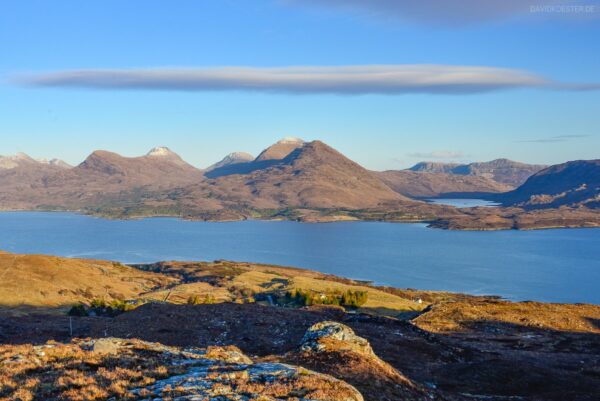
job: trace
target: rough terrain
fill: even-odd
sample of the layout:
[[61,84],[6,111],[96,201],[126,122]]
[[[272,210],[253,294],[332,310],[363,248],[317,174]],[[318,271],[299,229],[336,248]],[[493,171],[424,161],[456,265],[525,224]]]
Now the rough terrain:
[[[188,383],[207,384],[207,371],[199,366],[169,364],[183,354],[168,347],[192,348],[203,359],[202,353],[233,354],[262,371],[281,374],[273,383],[286,383],[264,391],[300,397],[311,394],[312,399],[338,400],[331,394],[318,399],[319,390],[336,386],[352,394],[351,385],[367,400],[595,400],[600,383],[600,306],[505,301],[498,298],[382,287],[300,269],[232,262],[165,262],[134,267],[118,266],[116,275],[105,262],[60,259],[58,264],[80,268],[78,275],[84,280],[86,269],[92,273],[100,264],[106,271],[101,287],[111,280],[126,284],[128,275],[153,285],[138,293],[131,289],[132,308],[117,309],[124,304],[92,308],[92,300],[83,300],[91,313],[68,315],[69,307],[83,302],[76,290],[61,306],[40,304],[36,291],[77,289],[74,282],[61,280],[60,270],[43,278],[26,274],[29,266],[49,264],[38,257],[20,259],[22,288],[30,287],[31,300],[22,299],[19,308],[12,303],[0,307],[0,378],[0,398],[28,400],[28,391],[38,399],[76,400],[103,399],[120,394],[124,400],[132,389],[143,388],[154,393],[170,384],[182,384],[184,389],[171,385],[169,395],[181,395]],[[319,296],[340,294],[348,289],[368,292],[368,302],[359,307],[339,305],[303,305],[276,294],[300,289]],[[223,368],[219,361],[217,371],[230,394],[240,388],[249,389],[246,380],[257,371],[236,365],[233,378],[230,364]],[[97,346],[109,353],[100,357],[88,347],[100,338],[121,338],[117,350],[111,343]],[[369,307],[369,302],[390,302],[390,304]],[[285,369],[275,363],[302,367]],[[326,376],[312,375],[309,370]]]

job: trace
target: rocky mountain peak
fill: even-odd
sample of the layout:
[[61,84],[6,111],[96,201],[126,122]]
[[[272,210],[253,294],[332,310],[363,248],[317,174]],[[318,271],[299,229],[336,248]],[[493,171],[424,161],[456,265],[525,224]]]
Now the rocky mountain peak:
[[208,172],[220,168],[237,164],[250,162],[254,160],[254,156],[248,153],[244,152],[233,152],[224,157],[222,160],[210,166],[205,170]]
[[276,142],[279,144],[303,144],[305,141],[303,139],[296,137],[291,136],[287,136]]
[[229,159],[238,160],[242,159],[247,160],[249,161],[255,159],[253,158],[255,157],[248,153],[244,152],[232,152],[225,157],[225,159]]
[[177,154],[172,151],[167,147],[162,146],[160,147],[156,147],[152,149],[148,152],[146,156],[155,157],[171,157],[176,156],[174,157],[179,157]]
[[36,163],[36,161],[28,155],[22,152],[19,152],[14,155],[4,156],[0,156],[0,169],[11,169],[19,166],[25,163]]
[[283,159],[296,149],[302,147],[305,143],[305,141],[299,138],[293,137],[285,137],[261,152],[255,161],[275,160],[279,160]]
[[67,169],[72,167],[71,165],[62,160],[55,158],[48,160],[49,159],[45,159],[41,158],[43,159],[37,159],[36,161],[39,163],[62,168]]
[[300,350],[306,352],[316,352],[318,353],[327,351],[332,344],[332,342],[340,344],[344,350],[350,350],[374,357],[374,353],[368,341],[361,337],[357,336],[351,328],[343,324],[332,321],[324,321],[315,324],[307,330],[301,342]]

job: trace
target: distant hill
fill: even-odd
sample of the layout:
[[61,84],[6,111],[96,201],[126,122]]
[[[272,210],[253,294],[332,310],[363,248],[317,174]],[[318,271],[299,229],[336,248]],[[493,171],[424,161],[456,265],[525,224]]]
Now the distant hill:
[[35,205],[37,196],[33,194],[32,186],[41,185],[49,177],[56,174],[60,174],[72,167],[57,158],[50,161],[40,160],[36,160],[23,153],[19,153],[13,156],[0,156],[0,209],[8,207],[13,208],[15,203],[11,203],[15,196],[24,197],[24,203],[20,204],[17,208],[27,208]]
[[504,192],[511,190],[511,186],[497,182],[484,176],[457,175],[445,173],[418,172],[405,170],[391,170],[376,173],[379,178],[391,188],[395,191],[405,196],[413,198],[447,197],[464,196],[480,196],[484,194]]
[[516,187],[525,182],[527,178],[546,167],[548,167],[543,165],[534,165],[517,162],[506,159],[498,159],[487,162],[479,162],[467,164],[424,162],[419,163],[408,169],[412,171],[436,173],[445,173],[457,175],[476,176],[480,176],[492,179],[498,182]]
[[211,180],[190,187],[180,195],[183,199],[195,201],[197,206],[206,204],[207,191],[211,193],[211,199],[217,199],[228,204],[245,205],[256,208],[304,207],[311,208],[330,208],[334,207],[353,208],[373,207],[386,202],[410,200],[395,192],[380,180],[377,175],[365,169],[322,142],[313,141],[296,148],[282,159],[257,160],[238,166],[239,170],[216,176]]
[[230,166],[242,163],[246,163],[251,161],[255,159],[251,154],[243,152],[233,152],[224,157],[222,160],[208,167],[205,171],[209,172],[213,170]]
[[11,156],[0,156],[0,170],[11,170],[19,168],[33,167],[44,168],[44,166],[49,166],[61,168],[65,169],[73,167],[63,161],[58,159],[45,160],[47,159],[34,159],[24,153],[20,152]]
[[571,206],[584,206],[592,208],[600,208],[600,159],[595,160],[578,160],[552,166],[540,171],[532,176],[520,187],[510,192],[497,196],[498,200],[508,205],[519,205],[534,208],[552,208],[566,205]]
[[437,173],[456,174],[454,170],[462,164],[454,163],[431,162],[427,162],[423,161],[425,162],[420,162],[416,164],[412,167],[406,170],[418,172]]
[[139,157],[125,157],[109,151],[95,151],[76,167],[66,168],[59,165],[28,160],[9,170],[0,170],[0,204],[3,208],[22,209],[40,208],[77,210],[88,207],[95,207],[113,201],[115,197],[125,199],[130,203],[136,203],[150,191],[158,191],[191,184],[204,178],[202,172],[184,161],[175,153],[165,147],[152,149],[147,155]]
[[190,183],[201,178],[202,174],[200,170],[183,161],[178,155],[167,148],[162,147],[153,149],[143,157],[124,157],[116,153],[105,151],[94,151],[83,163],[64,174],[62,178],[66,181],[72,179],[77,180],[81,179],[88,180],[92,177],[103,184],[117,184],[124,187],[141,187],[145,186],[156,187],[168,187]]

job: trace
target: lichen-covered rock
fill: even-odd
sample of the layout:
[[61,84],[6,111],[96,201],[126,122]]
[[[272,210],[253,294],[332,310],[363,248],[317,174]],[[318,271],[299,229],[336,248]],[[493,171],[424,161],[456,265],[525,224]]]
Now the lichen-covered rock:
[[121,344],[123,340],[115,338],[110,337],[108,338],[103,338],[90,341],[82,345],[83,348],[91,351],[98,354],[117,354],[121,348]]
[[345,350],[363,353],[369,355],[374,355],[373,351],[368,341],[361,337],[357,336],[351,328],[343,324],[332,321],[324,321],[315,324],[308,329],[301,342],[300,350],[305,351],[319,352],[330,351],[333,346],[335,351]]
[[312,326],[307,330],[298,349],[285,355],[283,361],[307,367],[323,373],[331,375],[348,383],[355,385],[368,399],[382,401],[429,401],[439,399],[434,392],[413,382],[392,366],[378,357],[374,352],[367,340],[356,335],[350,327],[334,321],[323,321]]
[[0,394],[1,400],[90,401],[96,400],[161,401],[364,401],[362,395],[352,386],[331,376],[319,373],[286,363],[268,362],[256,363],[234,346],[199,348],[181,348],[133,339],[103,338],[104,339],[76,340],[66,344],[53,342],[42,346],[20,345],[0,345],[0,376],[2,380]]
[[299,367],[281,363],[255,363],[235,346],[181,349],[143,341],[108,338],[88,341],[80,346],[95,353],[110,353],[113,358],[121,352],[141,351],[162,364],[180,368],[178,373],[155,381],[148,385],[128,390],[128,399],[156,401],[160,400],[245,401],[257,400],[266,401],[292,400],[297,401],[363,401],[362,395],[352,386],[335,378]]
[[130,394],[139,399],[168,400],[247,401],[253,400],[270,401],[288,400],[307,401],[363,401],[362,395],[351,386],[332,377],[289,365],[278,363],[232,364],[212,363],[208,361],[202,361],[199,365],[191,366],[186,373],[160,380],[149,386],[132,390]]

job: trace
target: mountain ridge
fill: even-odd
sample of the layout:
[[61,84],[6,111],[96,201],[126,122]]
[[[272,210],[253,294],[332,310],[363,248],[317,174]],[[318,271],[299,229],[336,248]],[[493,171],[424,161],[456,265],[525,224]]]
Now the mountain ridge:
[[[0,210],[69,210],[113,218],[130,218],[156,216],[173,216],[198,220],[283,219],[313,222],[324,221],[366,220],[408,222],[425,222],[434,227],[453,229],[494,229],[596,226],[600,225],[600,214],[596,213],[597,195],[591,188],[568,187],[570,191],[581,198],[573,202],[574,195],[531,193],[527,197],[534,196],[535,202],[511,202],[506,192],[511,189],[508,185],[499,183],[488,176],[489,170],[524,165],[501,159],[492,162],[473,164],[479,170],[472,175],[418,172],[408,170],[380,172],[369,171],[321,141],[304,142],[300,139],[283,139],[265,149],[268,157],[242,161],[206,171],[190,165],[166,147],[158,147],[141,156],[125,157],[113,152],[100,150],[92,152],[80,165],[70,168],[35,161],[23,154],[13,158],[21,161],[21,166],[0,170]],[[423,202],[418,199],[438,196],[497,199],[506,207],[461,209]],[[512,196],[526,190],[511,191]],[[509,169],[508,176],[517,174]],[[567,211],[557,207],[569,207]],[[276,152],[269,152],[275,146]]]
[[592,208],[600,208],[600,159],[594,160],[577,160],[551,166],[538,172],[529,178],[524,184],[512,191],[495,196],[504,204],[522,206],[529,208],[553,208],[563,206],[584,206]]
[[414,199],[444,197],[468,197],[487,196],[492,193],[506,192],[514,188],[505,184],[500,183],[489,178],[481,176],[460,175],[445,173],[441,173],[419,172],[407,170],[388,170],[381,172],[376,172],[377,176],[392,189],[401,194]]
[[548,166],[523,163],[504,158],[500,158],[485,162],[475,162],[466,164],[454,163],[432,162],[420,162],[406,170],[419,172],[444,173],[459,175],[467,175],[481,176],[492,179],[500,183],[517,187],[525,182],[528,177]]

